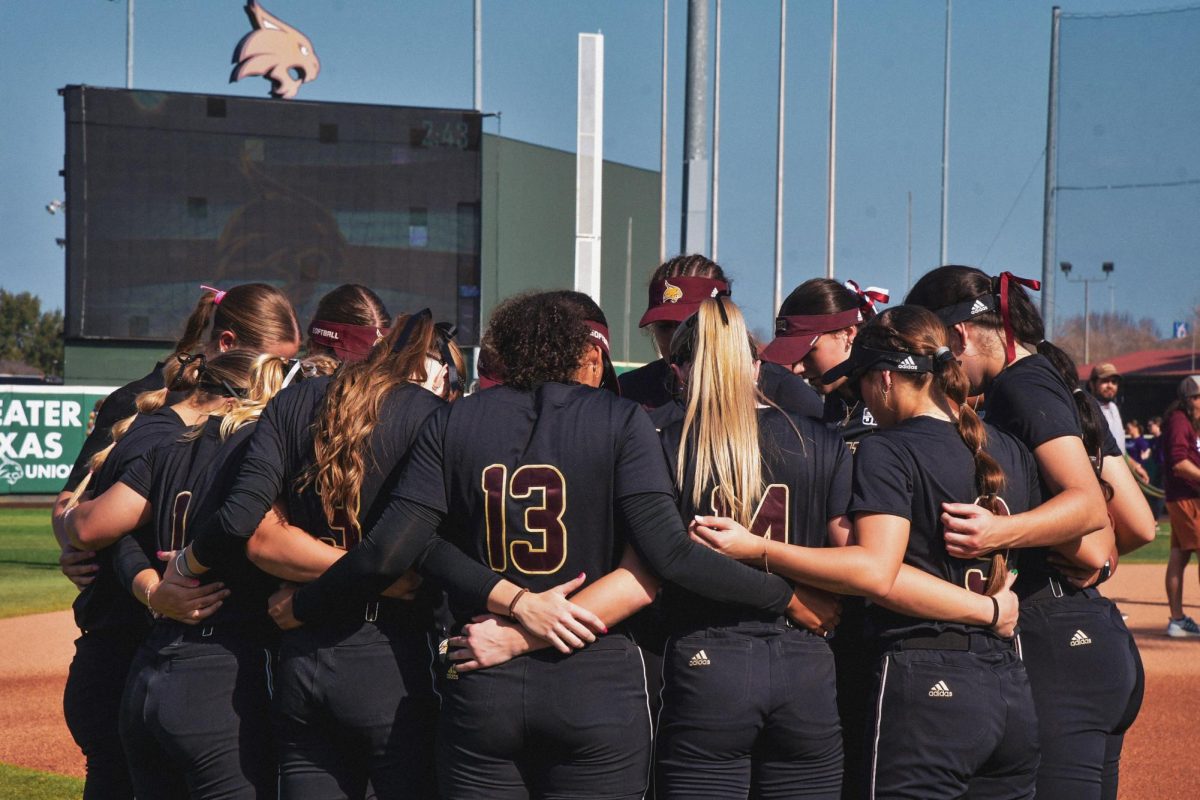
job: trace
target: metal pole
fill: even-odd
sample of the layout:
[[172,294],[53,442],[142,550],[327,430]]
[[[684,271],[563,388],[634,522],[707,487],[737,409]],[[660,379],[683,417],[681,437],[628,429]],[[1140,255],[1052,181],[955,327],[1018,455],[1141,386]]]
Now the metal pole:
[[668,90],[668,0],[663,0],[663,13],[661,57],[662,61],[660,137],[660,202],[659,235],[659,263],[666,262],[667,193],[667,164]]
[[716,0],[715,5],[716,18],[714,34],[715,42],[714,75],[713,128],[712,191],[710,227],[711,231],[711,257],[714,262],[718,260],[719,216],[719,195],[720,127],[721,55],[722,7],[721,0]]
[[1085,305],[1084,338],[1084,360],[1085,364],[1091,364],[1090,352],[1090,279],[1084,279],[1085,289]]
[[474,41],[474,109],[479,112],[483,111],[482,88],[482,0],[474,0],[474,21],[473,25]]
[[627,217],[626,267],[624,301],[624,337],[623,360],[628,363],[630,355],[631,294],[632,274],[632,250],[633,228],[633,217]]
[[127,19],[126,42],[126,89],[133,89],[134,51],[134,32],[135,10],[135,0],[127,0]]
[[1057,6],[1052,9],[1052,18],[1045,165],[1041,306],[1045,338],[1052,339],[1054,335],[1054,285],[1056,182],[1057,128],[1059,68],[1059,35],[1061,10]]
[[785,103],[786,43],[786,22],[787,0],[780,0],[779,74],[778,79],[777,158],[775,211],[774,293],[772,312],[772,318],[781,306],[783,298],[783,215],[784,181]]
[[949,117],[951,46],[951,16],[952,0],[946,0],[946,14],[944,44],[943,116],[942,166],[941,171],[941,197],[940,250],[939,263],[943,265],[948,262],[948,215]]
[[835,219],[836,199],[837,89],[838,47],[838,0],[832,0],[832,23],[829,112],[827,196],[827,231],[825,260],[826,278],[833,279],[835,271]]
[[684,253],[702,253],[707,251],[708,218],[707,209],[709,168],[707,123],[708,119],[708,0],[689,0],[688,9],[685,108],[683,199],[681,246]]
[[912,191],[907,191],[907,248],[906,271],[906,292],[912,287]]
[[1115,317],[1115,286],[1109,286],[1110,302],[1110,316]]
[[1200,311],[1194,310],[1192,325],[1192,336],[1191,359],[1191,365],[1190,370],[1194,375],[1196,368],[1196,344],[1197,340],[1196,325],[1197,321],[1200,321]]

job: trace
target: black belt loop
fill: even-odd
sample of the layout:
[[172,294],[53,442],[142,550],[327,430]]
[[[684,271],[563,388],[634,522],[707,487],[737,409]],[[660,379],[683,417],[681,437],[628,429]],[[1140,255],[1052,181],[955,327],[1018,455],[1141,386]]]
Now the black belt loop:
[[367,604],[365,608],[364,619],[367,622],[376,622],[379,614],[379,601],[375,601]]
[[1050,589],[1052,594],[1055,598],[1062,598],[1064,594],[1061,584],[1054,576],[1049,576],[1048,580]]
[[202,638],[207,638],[212,636],[214,632],[214,626],[204,626],[201,630],[201,634],[200,634]]

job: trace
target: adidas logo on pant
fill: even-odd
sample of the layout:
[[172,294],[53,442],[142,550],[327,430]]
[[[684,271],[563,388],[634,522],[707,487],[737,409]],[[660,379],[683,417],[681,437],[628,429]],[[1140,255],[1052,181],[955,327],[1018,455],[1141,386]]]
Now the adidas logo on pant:
[[928,695],[931,697],[952,697],[953,693],[948,686],[943,680],[938,682],[929,690]]
[[1092,639],[1087,636],[1083,631],[1077,630],[1073,635],[1069,643],[1071,647],[1075,647],[1083,645],[1089,645],[1092,643]]
[[700,650],[693,656],[689,662],[689,667],[696,667],[707,666],[711,663],[704,650]]

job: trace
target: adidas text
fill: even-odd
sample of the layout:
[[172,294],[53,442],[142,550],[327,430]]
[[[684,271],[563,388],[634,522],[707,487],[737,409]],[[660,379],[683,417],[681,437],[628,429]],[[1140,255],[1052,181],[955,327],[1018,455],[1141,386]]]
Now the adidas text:
[[917,370],[917,365],[911,356],[908,356],[898,364],[897,368],[901,370]]
[[1092,643],[1092,639],[1087,636],[1083,631],[1077,630],[1070,639],[1070,646],[1073,647],[1084,645],[1089,645]]
[[939,681],[929,690],[928,695],[931,697],[952,697],[953,693],[944,681]]
[[689,667],[695,667],[708,666],[711,662],[704,650],[700,650],[693,656],[689,662]]
[[971,309],[970,310],[971,315],[976,315],[988,311],[988,307],[980,300],[976,300]]

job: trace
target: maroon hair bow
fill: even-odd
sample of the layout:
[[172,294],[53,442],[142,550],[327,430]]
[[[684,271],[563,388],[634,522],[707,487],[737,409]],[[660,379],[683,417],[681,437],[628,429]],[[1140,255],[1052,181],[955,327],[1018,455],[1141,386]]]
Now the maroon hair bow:
[[860,302],[860,307],[868,318],[877,314],[876,303],[888,303],[890,299],[888,290],[873,286],[862,289],[855,280],[846,280],[844,286],[858,295]]
[[1011,363],[1015,358],[1015,334],[1012,326],[1008,291],[1010,282],[1029,288],[1035,291],[1040,291],[1041,282],[1037,280],[1019,277],[1010,272],[1004,271],[996,279],[998,285],[997,292],[1005,337],[1005,344],[1006,364]]

